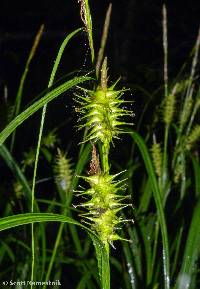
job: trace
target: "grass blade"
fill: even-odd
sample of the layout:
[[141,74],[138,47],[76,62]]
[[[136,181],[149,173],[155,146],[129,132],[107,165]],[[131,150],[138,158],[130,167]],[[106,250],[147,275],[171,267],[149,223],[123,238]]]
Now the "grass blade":
[[193,215],[190,227],[186,244],[184,254],[182,265],[178,280],[178,286],[175,288],[182,289],[189,289],[191,285],[192,277],[192,276],[195,272],[195,262],[196,262],[198,258],[200,253],[199,249],[200,239],[200,225],[199,227],[200,221],[200,201],[199,201],[196,206]]
[[149,155],[148,150],[145,143],[140,135],[135,132],[131,132],[131,136],[134,140],[138,146],[139,149],[142,155],[149,177],[149,181],[150,181],[157,210],[158,214],[158,218],[160,223],[161,231],[163,246],[163,259],[164,281],[164,287],[165,289],[169,289],[170,288],[170,284],[169,259],[169,248],[168,239],[167,228],[163,209],[161,197],[159,188],[156,177],[154,171],[152,162]]
[[[79,158],[75,169],[75,173],[72,179],[71,186],[68,193],[68,197],[66,201],[66,204],[64,204],[63,213],[64,215],[68,214],[70,216],[72,215],[70,209],[69,211],[69,206],[70,206],[74,191],[76,188],[78,183],[78,179],[77,175],[80,175],[88,159],[89,154],[91,149],[91,144],[87,144],[82,151],[82,153]],[[64,228],[64,224],[60,224],[55,243],[53,249],[52,255],[47,269],[46,274],[45,281],[49,280],[53,265],[59,245],[61,240],[62,234]],[[69,227],[76,249],[80,257],[82,254],[82,250],[80,242],[77,231],[75,229],[74,225],[71,224]],[[44,284],[43,289],[47,288]]]
[[24,190],[27,194],[27,197],[30,201],[31,199],[31,189],[28,182],[25,177],[20,168],[8,150],[5,145],[0,145],[0,155],[4,160],[9,168],[12,172],[15,177],[20,183],[22,186]]
[[[26,80],[29,69],[30,64],[36,52],[38,46],[40,42],[44,29],[44,25],[42,24],[38,32],[37,33],[35,38],[27,60],[24,71],[20,80],[19,88],[18,89],[16,98],[15,103],[14,111],[13,113],[13,117],[15,117],[19,114],[21,103],[22,96],[24,87],[25,80]],[[12,136],[11,145],[11,152],[13,149],[15,137],[15,131]]]
[[104,245],[102,244],[101,243],[96,235],[92,235],[89,233],[90,236],[93,242],[95,248],[98,265],[99,274],[100,276],[100,280],[102,285],[102,289],[110,289],[110,268],[109,257],[109,253],[106,249]]
[[105,48],[107,40],[109,27],[110,25],[110,21],[112,8],[112,4],[110,3],[107,10],[105,19],[103,31],[102,35],[100,48],[98,53],[96,65],[96,74],[98,80],[99,76],[101,66],[103,59]]
[[0,133],[0,144],[1,146],[4,142],[13,131],[27,119],[37,111],[43,106],[59,96],[63,93],[80,83],[87,81],[91,79],[90,77],[82,76],[80,77],[76,77],[68,81],[57,87],[43,96],[40,100],[37,101],[20,114],[13,120],[9,123],[7,127]]
[[193,167],[195,178],[195,192],[196,198],[198,198],[199,200],[200,194],[200,176],[199,178],[200,174],[200,165],[197,160],[193,157],[192,159]]
[[[47,106],[46,102],[43,107],[40,125],[39,133],[38,137],[36,153],[35,160],[33,177],[32,188],[31,212],[32,213],[34,212],[35,192],[36,179],[37,173],[37,169],[38,165],[41,142],[43,131],[44,123],[46,115]],[[72,37],[78,33],[81,29],[77,29],[68,35],[67,36],[63,42],[59,50],[55,61],[53,67],[50,77],[48,85],[48,88],[51,88],[54,82],[55,76],[62,56],[65,48],[68,43]],[[32,244],[32,264],[31,277],[31,281],[33,281],[34,275],[35,254],[34,235],[34,229],[33,224],[31,224]],[[32,289],[32,284],[31,287]]]
[[63,215],[50,213],[26,213],[24,214],[19,214],[6,217],[0,219],[0,231],[2,231],[15,227],[32,223],[47,222],[62,222],[77,225],[87,230],[92,234],[94,234],[92,231],[85,226],[71,218]]

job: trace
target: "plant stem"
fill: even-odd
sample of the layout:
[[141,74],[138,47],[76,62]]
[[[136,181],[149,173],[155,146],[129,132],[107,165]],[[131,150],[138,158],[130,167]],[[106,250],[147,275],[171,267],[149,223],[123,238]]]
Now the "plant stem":
[[[41,121],[40,125],[40,129],[38,139],[36,154],[35,161],[33,178],[32,191],[31,209],[31,213],[35,212],[34,211],[35,192],[35,188],[37,172],[37,168],[38,164],[39,156],[40,149],[42,136],[44,123],[46,112],[47,105],[44,105],[42,113]],[[34,275],[35,259],[35,248],[34,229],[34,225],[32,222],[31,227],[32,246],[32,257],[31,276],[31,281],[35,280],[34,279]],[[31,289],[33,288],[33,282],[31,282]]]
[[108,160],[109,150],[109,145],[107,145],[103,144],[102,146],[103,162],[103,169],[104,173],[109,173],[109,164]]
[[[39,133],[37,145],[35,162],[34,167],[33,181],[32,190],[31,211],[33,214],[34,210],[35,190],[36,179],[37,173],[38,164],[40,149],[42,136],[47,107],[46,103],[43,107]],[[63,53],[66,46],[70,39],[80,31],[81,29],[79,28],[68,35],[64,40],[59,50],[55,61],[53,67],[50,77],[48,85],[48,88],[51,88],[53,84],[58,67]],[[35,251],[34,230],[34,226],[32,223],[31,227],[32,247],[32,255],[31,276],[31,281],[33,281],[34,277],[35,257]],[[31,282],[31,289],[33,288],[33,282]]]
[[106,44],[107,40],[109,27],[110,23],[110,19],[112,10],[112,4],[110,3],[108,8],[106,14],[104,25],[101,41],[100,49],[99,50],[96,65],[96,74],[97,80],[99,77],[100,69],[104,54]]
[[163,43],[164,61],[164,81],[165,93],[165,97],[167,97],[168,93],[168,46],[167,29],[167,12],[165,4],[163,6]]
[[167,153],[168,139],[169,130],[169,126],[167,125],[165,128],[164,142],[163,157],[162,175],[162,183],[161,187],[162,193],[162,197],[164,197],[165,190],[166,184],[167,179],[168,175],[167,169],[168,165]]

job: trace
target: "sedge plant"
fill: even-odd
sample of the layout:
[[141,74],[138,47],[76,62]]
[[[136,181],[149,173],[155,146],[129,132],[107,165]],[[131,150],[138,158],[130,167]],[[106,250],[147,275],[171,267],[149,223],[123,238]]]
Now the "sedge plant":
[[[26,287],[36,288],[36,282],[40,289],[48,288],[48,281],[52,280],[51,288],[59,288],[56,279],[61,281],[61,288],[94,289],[101,288],[138,289],[142,288],[151,289],[197,289],[200,283],[199,271],[200,217],[200,168],[198,147],[200,135],[199,121],[200,93],[197,70],[198,66],[200,41],[199,33],[194,47],[191,53],[191,69],[187,70],[188,60],[183,66],[175,79],[171,79],[168,67],[169,59],[168,52],[167,9],[163,5],[163,47],[164,63],[162,88],[152,92],[136,86],[147,99],[134,131],[131,124],[133,115],[128,101],[124,98],[126,89],[117,89],[119,82],[112,84],[108,80],[108,67],[109,57],[105,57],[105,50],[111,16],[112,4],[107,11],[99,50],[96,54],[93,38],[92,7],[89,0],[80,0],[80,14],[89,45],[91,62],[94,73],[93,77],[86,75],[70,78],[63,82],[57,82],[57,72],[69,41],[82,30],[78,29],[67,36],[61,45],[54,63],[47,90],[24,109],[24,85],[32,57],[37,57],[36,48],[42,35],[42,25],[26,63],[17,94],[11,119],[0,133],[1,180],[0,191],[2,196],[6,192],[11,192],[9,199],[2,197],[2,217],[0,221],[0,231],[9,230],[9,234],[2,234],[0,245],[0,260],[3,265],[0,274],[1,280],[30,280]],[[75,146],[79,151],[76,158],[71,155],[71,146],[60,135],[60,127],[65,125],[65,121],[43,135],[49,103],[70,89],[73,89],[70,95],[74,100],[78,121],[76,128],[78,136],[83,132],[83,137],[78,140]],[[15,154],[19,138],[18,128],[40,109],[43,109],[37,143],[30,146],[21,155],[21,159]],[[123,163],[115,161],[111,151],[125,152],[128,138],[132,146],[128,159],[124,156]],[[40,161],[46,170],[38,168]],[[146,125],[144,115],[149,121]]]

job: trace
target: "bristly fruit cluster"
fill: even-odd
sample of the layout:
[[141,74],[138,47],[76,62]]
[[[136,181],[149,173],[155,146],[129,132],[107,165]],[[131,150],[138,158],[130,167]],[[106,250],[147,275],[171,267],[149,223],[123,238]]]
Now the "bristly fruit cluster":
[[[87,134],[84,142],[89,141],[93,143],[92,159],[90,165],[89,177],[82,177],[91,187],[87,190],[79,190],[80,195],[85,195],[90,197],[89,201],[80,205],[88,210],[88,212],[81,215],[92,225],[92,226],[105,246],[109,244],[112,245],[114,240],[122,239],[116,232],[117,226],[119,223],[124,222],[123,218],[117,216],[117,213],[123,208],[130,205],[121,202],[128,197],[120,195],[120,191],[124,189],[124,180],[120,181],[116,181],[115,178],[120,174],[110,175],[109,172],[110,168],[108,159],[110,144],[122,133],[127,132],[121,127],[128,124],[121,118],[133,115],[133,113],[122,106],[128,101],[124,101],[122,97],[124,90],[115,90],[116,82],[112,87],[107,87],[107,61],[106,57],[102,65],[101,76],[101,84],[93,91],[82,89],[85,93],[84,97],[79,95],[77,101],[81,107],[79,111],[82,115],[81,118],[82,124],[78,127],[86,129]],[[102,168],[101,168],[96,148],[94,143],[100,140],[100,144],[102,152]]]
[[81,105],[80,112],[82,116],[80,120],[84,123],[79,126],[81,128],[85,127],[89,130],[85,141],[89,140],[93,142],[100,140],[103,145],[108,146],[114,140],[112,139],[118,138],[118,135],[126,131],[121,127],[125,125],[129,125],[131,124],[126,122],[121,118],[129,116],[133,116],[133,112],[122,107],[124,105],[128,102],[123,99],[122,96],[125,90],[126,89],[119,90],[115,90],[115,87],[118,81],[113,85],[111,87],[107,87],[107,77],[106,60],[105,60],[102,68],[102,72],[101,85],[97,87],[97,89],[93,91],[84,89],[85,96],[78,96],[77,102]]
[[121,201],[127,198],[127,196],[123,196],[118,192],[125,188],[124,187],[123,182],[126,180],[120,181],[114,181],[118,174],[114,175],[102,174],[98,174],[82,178],[89,183],[90,187],[87,191],[79,191],[80,195],[86,195],[90,197],[89,201],[81,205],[82,207],[86,208],[90,211],[81,215],[91,222],[92,226],[99,236],[103,244],[105,245],[109,242],[112,246],[114,240],[122,239],[115,231],[118,224],[124,222],[123,218],[117,216],[117,213],[123,208],[128,206],[128,204],[122,204]]

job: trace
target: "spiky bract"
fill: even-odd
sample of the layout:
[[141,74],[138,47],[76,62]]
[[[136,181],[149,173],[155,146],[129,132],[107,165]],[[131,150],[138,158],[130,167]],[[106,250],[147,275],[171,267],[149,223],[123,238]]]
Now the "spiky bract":
[[112,243],[114,240],[121,239],[121,237],[117,235],[115,231],[118,224],[124,220],[117,216],[117,212],[127,205],[120,202],[125,198],[127,198],[119,194],[119,191],[123,189],[124,185],[123,184],[124,181],[115,181],[116,175],[100,174],[87,177],[81,177],[85,180],[90,184],[90,189],[79,193],[81,194],[90,196],[90,200],[80,206],[87,208],[89,212],[82,214],[84,218],[90,221],[92,225],[98,234],[103,244]]

